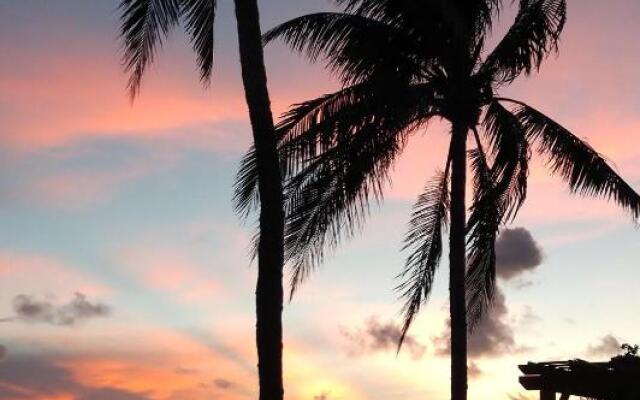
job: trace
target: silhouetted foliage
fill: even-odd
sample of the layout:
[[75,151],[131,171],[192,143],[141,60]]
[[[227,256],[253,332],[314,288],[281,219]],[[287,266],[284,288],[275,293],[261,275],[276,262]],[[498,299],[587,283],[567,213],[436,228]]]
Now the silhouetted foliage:
[[625,343],[621,345],[621,349],[625,352],[622,356],[631,357],[640,357],[638,354],[640,349],[640,345],[632,345]]
[[616,369],[629,372],[635,372],[640,378],[640,357],[639,353],[640,349],[640,346],[636,345],[632,345],[625,343],[621,345],[622,354],[616,356],[611,359],[611,363]]
[[[280,142],[281,166],[286,175],[286,258],[293,266],[292,292],[341,240],[352,237],[362,226],[372,202],[380,202],[391,168],[410,137],[437,117],[452,123],[452,146],[441,176],[427,186],[416,205],[405,242],[409,254],[397,288],[404,301],[404,333],[429,295],[442,250],[441,239],[447,224],[447,206],[451,204],[451,263],[452,337],[460,354],[452,354],[452,390],[466,390],[466,344],[459,332],[475,325],[490,304],[495,289],[495,242],[501,226],[514,219],[526,198],[531,148],[547,159],[550,170],[565,180],[574,193],[610,198],[629,211],[634,219],[640,218],[640,197],[587,143],[529,105],[497,95],[502,87],[537,70],[548,55],[556,50],[566,19],[566,0],[519,0],[515,21],[497,46],[490,51],[484,47],[493,22],[504,5],[500,0],[473,1],[335,0],[344,11],[310,14],[288,21],[263,35],[266,43],[279,38],[312,61],[324,60],[329,70],[341,79],[343,86],[339,91],[293,106],[277,126]],[[255,202],[255,162],[252,151],[244,158],[236,186],[236,206],[243,213]],[[449,169],[454,177],[465,177],[465,152],[472,163],[473,200],[466,226],[457,226],[465,219],[464,178],[448,181]],[[475,148],[466,153],[466,136],[472,131]],[[454,150],[455,135],[463,136]],[[468,263],[464,255],[465,232]],[[457,306],[461,299],[466,312]],[[454,399],[466,397],[458,392]],[[466,274],[466,283],[458,278]]]
[[195,52],[203,83],[208,84],[210,80],[213,64],[214,33],[213,29],[215,17],[216,0],[122,0],[120,6],[122,23],[121,28],[124,51],[124,64],[126,71],[131,75],[127,86],[133,99],[139,91],[143,76],[147,68],[154,60],[158,47],[162,46],[164,40],[173,28],[177,26],[183,20],[185,29],[189,36]]

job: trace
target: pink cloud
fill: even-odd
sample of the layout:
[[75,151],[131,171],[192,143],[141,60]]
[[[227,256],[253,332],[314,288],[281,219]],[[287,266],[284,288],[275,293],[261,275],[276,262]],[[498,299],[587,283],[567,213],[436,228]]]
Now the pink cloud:
[[[90,136],[155,136],[160,129],[164,131],[198,123],[244,118],[243,96],[224,81],[216,86],[216,96],[200,88],[195,75],[191,85],[179,74],[164,73],[161,78],[151,71],[141,96],[132,106],[129,102],[125,90],[126,77],[122,70],[117,53],[97,52],[91,48],[95,43],[87,40],[80,52],[68,51],[64,54],[52,54],[48,51],[28,52],[18,52],[7,50],[17,54],[11,65],[0,63],[0,90],[12,100],[10,117],[2,120],[3,141],[14,146],[30,148],[56,145],[78,138]],[[21,70],[20,66],[29,71],[31,65],[42,65],[45,59],[46,68],[30,73],[13,72]]]
[[[20,51],[14,42],[0,42],[1,53],[10,55],[11,63],[0,63],[0,91],[12,102],[7,105],[8,111],[0,122],[1,141],[12,148],[25,150],[61,145],[77,139],[99,136],[155,138],[181,131],[186,127],[219,123],[225,121],[242,121],[248,125],[247,109],[238,70],[225,67],[217,70],[211,89],[203,89],[191,64],[178,58],[185,50],[176,46],[188,45],[184,43],[171,44],[159,57],[158,65],[150,69],[138,99],[131,105],[125,89],[127,77],[123,71],[113,38],[78,37],[76,46],[69,48],[58,42],[67,38],[53,36],[45,49],[38,46],[31,51]],[[290,86],[288,78],[274,92],[272,100],[275,117],[287,109],[290,104],[329,88],[326,79],[318,79],[297,87]],[[235,138],[221,136],[217,140],[222,141]],[[244,138],[247,143],[251,136],[248,130]]]
[[225,295],[222,285],[217,282],[209,271],[214,270],[209,265],[204,266],[199,264],[187,253],[176,249],[124,249],[118,256],[119,262],[123,267],[123,271],[142,283],[146,287],[152,290],[169,294],[180,301],[186,303],[205,303]]
[[433,121],[427,128],[413,134],[410,138],[408,144],[395,166],[391,174],[392,182],[388,192],[388,198],[414,201],[419,194],[423,192],[425,185],[433,179],[437,170],[444,170],[450,137],[448,123],[441,121]]
[[8,299],[17,294],[16,289],[23,293],[63,296],[67,297],[79,292],[94,297],[98,296],[102,297],[111,295],[112,290],[92,276],[75,266],[69,265],[51,257],[37,254],[22,253],[5,251],[0,251],[0,298],[4,305],[10,303]]

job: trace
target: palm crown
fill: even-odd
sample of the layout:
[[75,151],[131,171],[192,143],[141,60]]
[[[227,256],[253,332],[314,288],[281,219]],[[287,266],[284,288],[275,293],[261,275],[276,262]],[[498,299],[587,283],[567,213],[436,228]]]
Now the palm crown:
[[189,37],[196,55],[202,81],[207,85],[210,81],[213,64],[214,38],[214,25],[216,5],[216,0],[121,0],[120,7],[122,14],[122,36],[124,47],[124,62],[126,71],[130,74],[128,86],[132,98],[136,96],[140,88],[141,82],[147,67],[153,62],[157,49],[171,30],[183,21],[185,30]]
[[[466,298],[469,324],[478,321],[492,298],[495,280],[495,243],[500,227],[514,217],[526,198],[528,165],[534,149],[547,160],[551,171],[566,180],[573,192],[610,198],[629,211],[634,219],[640,218],[640,197],[594,149],[559,124],[527,104],[498,96],[499,89],[521,76],[535,72],[549,53],[555,51],[566,19],[566,0],[520,0],[516,19],[501,41],[489,52],[484,46],[493,21],[502,8],[502,0],[335,0],[345,11],[310,14],[287,22],[264,34],[266,43],[278,38],[313,61],[323,59],[344,85],[340,90],[294,106],[284,115],[278,126],[282,164],[287,176],[287,196],[286,254],[293,267],[291,292],[339,241],[356,233],[367,216],[370,203],[380,201],[393,164],[411,136],[437,117],[465,126],[476,146],[468,152],[473,179],[473,198],[466,230],[467,253]],[[397,288],[405,302],[404,334],[431,290],[433,278],[442,254],[443,229],[447,227],[451,150],[442,170],[428,184],[417,200],[405,241],[408,257]],[[255,201],[257,178],[253,153],[249,151],[240,169],[236,186],[236,203],[239,210],[248,210]]]

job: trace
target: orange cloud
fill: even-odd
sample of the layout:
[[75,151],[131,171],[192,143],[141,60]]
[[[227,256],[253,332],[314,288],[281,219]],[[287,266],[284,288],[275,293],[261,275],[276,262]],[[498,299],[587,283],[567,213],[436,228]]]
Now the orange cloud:
[[6,360],[6,364],[0,365],[0,373],[6,368],[13,369],[0,375],[0,398],[7,393],[22,394],[15,399],[41,399],[45,393],[53,399],[77,399],[92,398],[91,394],[114,392],[113,398],[128,398],[155,400],[173,399],[177,400],[221,398],[237,400],[254,398],[255,377],[253,371],[248,371],[243,364],[184,333],[156,326],[145,328],[128,326],[123,332],[114,329],[126,339],[110,350],[112,340],[99,340],[91,351],[78,353],[78,348],[72,349],[72,354],[60,355],[35,355],[14,354]]
[[[96,136],[154,138],[184,131],[185,127],[199,126],[227,121],[242,121],[248,124],[248,116],[238,66],[232,62],[232,70],[225,65],[216,69],[211,88],[203,89],[191,64],[182,63],[175,49],[176,45],[171,46],[159,56],[157,65],[150,69],[138,99],[132,105],[125,90],[127,77],[123,71],[113,39],[109,37],[99,39],[78,37],[77,49],[68,49],[60,43],[28,52],[16,50],[14,43],[0,43],[2,53],[11,55],[11,64],[0,64],[0,90],[5,98],[11,99],[0,123],[1,140],[7,146],[20,149],[32,149],[61,145],[73,140]],[[327,80],[318,79],[303,86],[291,87],[289,78],[280,77],[281,81],[272,96],[273,110],[276,117],[292,103],[318,93],[319,88],[328,89]],[[52,52],[57,46],[62,47],[63,54]],[[251,136],[248,130],[244,142],[248,142]],[[34,69],[34,65],[46,67]],[[61,40],[53,36],[52,40]]]
[[43,147],[61,144],[74,139],[90,136],[157,136],[159,131],[176,130],[181,127],[206,122],[244,118],[243,96],[231,86],[222,81],[217,85],[215,95],[200,88],[195,76],[191,85],[166,71],[161,77],[151,73],[140,98],[132,106],[128,100],[125,88],[126,77],[122,71],[116,55],[101,54],[90,51],[80,54],[51,55],[47,51],[20,55],[14,62],[25,65],[39,65],[46,59],[47,68],[31,74],[13,74],[0,68],[0,91],[12,100],[10,117],[2,120],[3,142],[23,148]]
[[[178,372],[175,366],[171,366],[171,360],[163,359],[152,362],[140,360],[132,360],[113,358],[103,358],[83,357],[62,362],[61,365],[71,372],[76,380],[84,386],[91,387],[109,387],[136,393],[145,393],[151,398],[168,398],[174,393],[180,391],[198,391],[206,377],[199,373],[187,374]],[[204,393],[200,396],[195,398],[204,398]]]

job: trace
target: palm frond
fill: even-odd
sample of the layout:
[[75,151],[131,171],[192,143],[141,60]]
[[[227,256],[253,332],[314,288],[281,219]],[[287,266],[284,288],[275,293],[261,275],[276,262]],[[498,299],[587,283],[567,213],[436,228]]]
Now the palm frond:
[[243,219],[248,217],[258,207],[260,203],[258,187],[258,168],[255,150],[253,144],[242,158],[234,182],[234,192],[232,200],[235,212]]
[[473,203],[467,227],[467,269],[465,280],[467,319],[468,329],[472,330],[480,320],[490,305],[494,295],[496,274],[495,267],[495,242],[504,213],[503,204],[500,200],[500,195],[493,180],[492,173],[484,154],[481,150],[476,149],[470,152],[471,164],[475,174],[476,184]]
[[[296,105],[284,114],[276,127],[276,134],[280,140],[279,147],[283,176],[289,179],[320,154],[334,147],[339,133],[348,131],[357,132],[362,125],[383,124],[384,116],[405,105],[411,104],[408,108],[424,110],[423,116],[433,115],[436,105],[433,88],[426,84],[415,84],[407,88],[379,86],[375,84],[363,83],[342,89]],[[237,213],[242,216],[247,216],[256,204],[258,179],[255,155],[251,148],[241,162],[236,178],[234,192],[234,205]]]
[[546,56],[553,51],[557,51],[558,41],[566,21],[566,0],[520,0],[519,11],[513,24],[501,41],[487,58],[479,73],[488,73],[497,84],[510,83],[522,73],[529,74],[535,69],[537,70]]
[[321,99],[317,103],[300,105],[282,121],[291,134],[286,134],[282,146],[282,153],[287,159],[287,175],[291,177],[286,186],[287,233],[285,241],[287,259],[292,263],[293,271],[291,286],[293,294],[299,284],[323,259],[327,251],[335,249],[343,239],[352,237],[361,229],[369,211],[369,204],[382,201],[382,191],[388,180],[388,174],[397,156],[403,148],[407,136],[425,124],[438,110],[433,90],[429,84],[417,84],[398,87],[364,83]]
[[425,188],[424,192],[420,195],[414,207],[408,230],[404,242],[403,250],[410,252],[407,258],[403,269],[397,278],[401,280],[400,284],[396,287],[396,291],[400,292],[400,298],[404,299],[402,333],[398,345],[398,352],[410,327],[422,304],[426,302],[432,289],[434,276],[441,259],[443,246],[442,240],[443,232],[446,228],[449,205],[449,159],[444,172],[440,172]]
[[525,201],[527,192],[528,164],[531,156],[524,129],[518,120],[510,111],[506,109],[497,101],[492,101],[487,108],[483,124],[485,135],[489,138],[490,153],[493,157],[493,163],[491,169],[491,178],[502,202],[505,214],[505,219],[513,219]]
[[[292,192],[288,200],[287,227],[285,241],[287,259],[292,260],[293,274],[291,282],[291,290],[292,294],[308,273],[323,261],[326,251],[336,248],[341,240],[351,237],[361,229],[369,211],[369,205],[372,201],[377,202],[382,201],[382,189],[387,181],[387,172],[396,155],[401,150],[397,136],[391,133],[386,139],[360,133],[359,138],[350,149],[338,150],[323,153],[311,167],[302,171],[295,179],[296,184],[289,187]],[[359,143],[366,135],[369,143]],[[362,145],[360,150],[354,149],[357,145]]]
[[400,25],[410,26],[409,21],[421,15],[428,13],[435,13],[438,9],[441,12],[443,4],[441,0],[428,0],[420,2],[389,0],[335,0],[337,4],[343,6],[346,12],[364,16],[388,23]]
[[[324,95],[312,100],[295,105],[283,115],[276,129],[281,133],[283,143],[281,151],[288,162],[286,171],[287,175],[291,175],[295,169],[305,162],[315,157],[318,153],[328,149],[335,143],[336,135],[341,131],[336,128],[337,124],[351,124],[354,128],[368,116],[374,116],[383,112],[381,100],[388,91],[378,91],[375,86],[368,84],[360,84],[340,89],[336,92]],[[388,92],[391,97],[392,92]]]
[[352,237],[361,229],[369,213],[370,204],[382,202],[384,186],[388,183],[388,174],[397,156],[404,147],[406,135],[419,127],[422,121],[413,116],[393,124],[370,123],[359,127],[357,133],[346,135],[341,135],[334,147],[321,153],[291,179],[287,187],[287,218],[285,244],[286,257],[292,263],[293,273],[291,283],[291,295],[316,266],[322,263],[327,251],[335,249],[341,241]]
[[[287,220],[286,255],[293,265],[292,291],[294,291],[302,279],[322,261],[327,250],[332,250],[345,238],[351,237],[361,228],[368,213],[370,203],[382,201],[382,190],[388,179],[388,173],[396,157],[404,146],[406,136],[427,122],[433,114],[431,103],[433,96],[425,85],[414,85],[409,89],[376,91],[372,86],[368,95],[345,94],[334,98],[340,106],[335,108],[321,101],[317,104],[323,111],[317,114],[304,107],[299,108],[301,112],[291,119],[290,130],[305,129],[286,138],[282,145],[283,153],[288,159],[288,177],[286,200]],[[316,115],[312,118],[304,119],[309,115]]]
[[419,52],[423,60],[438,60],[449,69],[458,67],[461,62],[460,55],[460,49],[464,52],[482,48],[485,34],[491,28],[493,19],[499,12],[503,0],[461,0],[457,1],[445,0],[406,1],[388,0],[340,0],[336,1],[345,7],[345,11],[370,18],[402,29],[411,39],[412,44]]
[[178,0],[122,0],[119,7],[121,11],[121,36],[123,43],[123,60],[125,71],[130,74],[127,87],[132,101],[138,93],[145,70],[153,61],[157,47],[161,45],[171,28],[179,23],[180,7]]
[[366,16],[387,23],[405,27],[410,30],[415,31],[426,37],[437,38],[443,42],[459,33],[463,33],[464,27],[471,27],[472,34],[479,34],[491,27],[492,17],[498,13],[502,0],[462,0],[458,1],[440,0],[407,1],[387,0],[337,0],[336,3],[345,7],[345,11]]
[[327,61],[328,68],[339,76],[345,85],[352,85],[366,80],[376,74],[382,74],[391,79],[408,81],[424,73],[425,65],[421,60],[427,53],[419,54],[410,37],[402,30],[390,25],[362,15],[346,13],[324,12],[298,17],[280,25],[264,34],[263,38],[265,42],[270,42],[278,38],[282,39],[292,49],[306,55],[314,63],[321,57]]
[[529,145],[525,137],[524,130],[516,117],[496,101],[492,101],[487,109],[483,123],[484,131],[489,143],[489,154],[493,157],[491,166],[476,130],[477,149],[470,153],[472,170],[474,171],[474,197],[467,229],[467,257],[468,267],[465,282],[469,329],[473,329],[480,320],[492,302],[495,286],[495,243],[501,225],[514,218],[525,200],[527,191],[528,165],[530,157]]
[[613,168],[609,166],[605,158],[584,141],[559,124],[535,109],[521,102],[512,101],[519,106],[514,113],[525,130],[528,139],[537,143],[539,152],[547,157],[552,172],[559,175],[567,181],[572,191],[581,195],[596,196],[612,200],[629,212],[636,222],[640,217],[640,196]]
[[185,27],[197,56],[197,63],[200,70],[200,75],[202,82],[209,85],[213,66],[214,56],[214,24],[216,8],[216,0],[180,0],[185,21]]
[[[354,114],[358,108],[359,112],[367,109],[366,103],[372,92],[372,88],[365,85],[355,85],[296,105],[284,114],[276,127],[276,134],[279,139],[279,151],[285,180],[295,173],[296,169],[301,167],[302,163],[316,156],[318,152],[325,148],[319,143],[331,143],[336,130],[331,127],[336,123],[337,118],[344,118],[346,113]],[[237,213],[242,216],[248,215],[258,204],[258,172],[253,146],[245,155],[241,161],[234,185],[234,207]]]
[[487,31],[491,30],[494,17],[498,15],[502,4],[502,0],[460,0],[455,2],[449,1],[457,11],[464,25],[471,28],[471,43],[476,43]]

